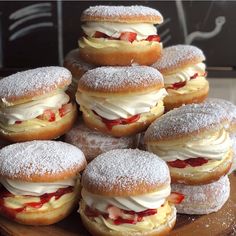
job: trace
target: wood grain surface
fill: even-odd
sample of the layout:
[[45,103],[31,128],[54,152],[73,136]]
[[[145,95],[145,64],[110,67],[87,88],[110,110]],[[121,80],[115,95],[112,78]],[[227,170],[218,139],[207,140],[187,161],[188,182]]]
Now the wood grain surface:
[[[178,215],[176,225],[173,231],[168,235],[173,236],[236,236],[236,173],[230,175],[231,191],[230,198],[221,210],[216,213],[200,216]],[[26,226],[15,223],[1,217],[0,218],[0,231],[1,235],[8,236],[75,236],[91,236],[83,227],[79,217],[78,213],[74,212],[73,214],[66,219],[54,225],[50,226],[37,227],[35,226]]]

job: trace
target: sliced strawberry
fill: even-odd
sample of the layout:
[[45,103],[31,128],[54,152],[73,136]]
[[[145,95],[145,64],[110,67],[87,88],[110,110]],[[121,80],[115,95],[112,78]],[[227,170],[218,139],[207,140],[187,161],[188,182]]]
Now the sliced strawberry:
[[182,82],[175,83],[171,86],[173,87],[171,88],[176,90],[186,85],[186,81]]
[[179,160],[177,158],[177,160],[169,162],[168,163],[169,166],[177,168],[184,168],[188,165],[187,164],[185,161]]
[[139,212],[131,211],[123,210],[125,214],[136,215],[140,216],[138,217],[143,217],[153,215],[157,213],[157,209],[149,209]]
[[107,209],[109,216],[110,219],[114,220],[120,217],[121,215],[122,217],[122,212],[123,214],[122,210],[114,206],[109,206]]
[[141,114],[137,114],[135,115],[130,117],[125,119],[126,118],[121,118],[121,123],[124,124],[129,124],[137,121],[138,119],[139,121],[140,115]]
[[100,32],[101,31],[96,31],[93,36],[95,38],[108,38],[109,36],[104,33]]
[[64,116],[72,110],[72,104],[70,103],[66,104],[65,104],[59,109],[59,113],[60,117],[63,117]]
[[85,211],[85,215],[88,217],[99,217],[97,216],[101,215],[99,211],[95,209],[91,209],[90,207],[86,206]]
[[190,80],[194,79],[198,77],[198,73],[195,73],[194,75],[190,77]]
[[21,121],[15,121],[15,124],[21,124],[23,122]]
[[172,192],[168,198],[167,199],[168,201],[174,204],[180,204],[184,199],[185,198],[183,194],[175,192]]
[[50,122],[51,122],[55,121],[56,117],[55,118],[55,113],[51,110],[45,110],[43,114],[37,117],[37,118],[42,120],[46,120]]
[[115,225],[126,224],[134,224],[138,221],[134,219],[124,219],[120,217],[118,218],[117,219],[113,221]]
[[145,39],[148,41],[155,41],[160,42],[161,40],[159,35],[150,35]]
[[192,158],[185,160],[186,163],[193,167],[201,166],[206,163],[208,162],[208,160],[200,157],[196,158]]
[[131,32],[122,32],[119,39],[122,40],[132,42],[136,39],[137,33]]

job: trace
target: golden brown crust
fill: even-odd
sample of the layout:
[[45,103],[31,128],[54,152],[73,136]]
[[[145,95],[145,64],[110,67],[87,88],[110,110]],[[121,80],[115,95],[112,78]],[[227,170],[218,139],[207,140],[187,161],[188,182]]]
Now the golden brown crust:
[[92,65],[85,62],[80,58],[79,53],[79,49],[73,49],[67,54],[64,60],[64,62],[63,66],[67,68],[72,74],[73,77],[77,79],[80,79],[83,74],[90,69],[94,68],[95,66]]
[[176,218],[176,212],[174,208],[172,206],[172,212],[168,220],[165,225],[162,225],[159,227],[149,231],[143,231],[131,232],[125,231],[127,232],[121,232],[107,229],[106,227],[92,220],[84,214],[84,209],[80,207],[80,215],[83,223],[86,229],[94,236],[163,236],[168,235],[170,231],[171,231],[175,224]]
[[[67,217],[73,210],[78,204],[79,196],[78,192],[73,200],[68,202],[61,206],[57,208],[50,207],[48,210],[44,210],[44,211],[39,210],[34,212],[30,212],[24,211],[16,214],[16,217],[10,219],[21,224],[30,225],[36,225],[34,226],[41,225],[50,225],[58,222]],[[7,215],[2,215],[5,216]]]
[[231,168],[233,155],[232,151],[227,153],[227,157],[225,159],[221,164],[211,171],[199,172],[195,172],[194,174],[190,173],[189,173],[183,169],[175,168],[169,166],[170,170],[171,178],[171,182],[174,183],[178,183],[190,185],[195,185],[208,184],[214,182],[218,180],[223,176],[227,174]]
[[107,127],[102,121],[101,118],[96,115],[90,110],[87,109],[83,107],[80,108],[83,113],[83,119],[86,125],[91,129],[99,131],[103,133],[111,135],[115,137],[120,137],[133,135],[143,131],[147,129],[147,128],[150,124],[164,113],[164,108],[161,102],[158,106],[160,107],[159,112],[154,114],[149,112],[146,116],[144,120],[140,122],[138,121],[130,124],[124,125],[119,125],[113,126],[113,127],[110,131]]
[[[185,104],[200,103],[204,101],[207,97],[209,92],[209,83],[205,83],[207,84],[201,89],[187,93],[183,94],[170,94],[165,97],[164,100],[165,111],[168,111],[181,106]],[[168,93],[168,88],[167,91]]]
[[142,6],[94,6],[87,9],[83,12],[81,17],[81,21],[88,21],[109,22],[130,23],[146,23],[159,24],[163,22],[163,18],[159,11],[156,10],[148,7]]
[[160,44],[153,44],[149,46],[141,47],[129,47],[131,48],[126,47],[123,51],[120,47],[114,48],[109,47],[100,49],[93,48],[88,46],[84,48],[80,48],[80,57],[85,61],[92,64],[99,66],[129,66],[135,63],[139,64],[140,65],[150,65],[152,64],[160,58],[162,50],[162,44],[158,43]]
[[67,114],[61,119],[57,121],[49,123],[49,125],[48,126],[35,129],[29,129],[23,132],[15,133],[11,132],[11,133],[7,132],[6,130],[0,129],[0,138],[10,142],[19,142],[35,140],[46,140],[55,139],[61,136],[71,129],[77,118],[77,111],[76,104],[73,104],[73,110]]

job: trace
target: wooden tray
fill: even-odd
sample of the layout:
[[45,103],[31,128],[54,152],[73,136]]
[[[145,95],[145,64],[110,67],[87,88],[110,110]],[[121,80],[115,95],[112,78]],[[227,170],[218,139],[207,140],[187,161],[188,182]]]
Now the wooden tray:
[[[231,189],[231,194],[229,199],[222,209],[216,213],[209,214],[209,215],[198,216],[178,215],[176,225],[173,231],[168,235],[173,236],[236,236],[236,173],[230,175]],[[66,219],[54,225],[50,226],[37,227],[33,226],[26,226],[11,222],[1,217],[0,218],[0,234],[7,236],[44,236],[42,235],[51,236],[91,236],[83,227],[79,217],[78,213],[74,212],[73,214]]]

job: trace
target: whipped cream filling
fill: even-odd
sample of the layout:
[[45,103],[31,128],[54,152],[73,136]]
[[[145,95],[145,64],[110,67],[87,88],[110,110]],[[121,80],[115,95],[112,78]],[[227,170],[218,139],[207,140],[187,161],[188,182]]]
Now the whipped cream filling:
[[222,160],[225,156],[231,147],[231,141],[228,132],[222,129],[218,131],[213,135],[210,135],[204,138],[200,137],[196,137],[192,140],[188,142],[175,144],[171,143],[172,144],[148,144],[147,147],[148,150],[153,152],[161,158],[167,162],[171,161],[180,160],[185,160],[191,158],[196,158],[201,157],[210,160]]
[[205,64],[201,62],[195,65],[184,68],[177,72],[171,74],[163,75],[164,79],[165,87],[167,87],[173,84],[181,82],[189,81],[191,77],[198,73],[199,76],[203,76],[205,74],[206,66]]
[[119,97],[112,96],[104,98],[105,97],[100,97],[90,96],[81,92],[77,92],[76,99],[80,106],[83,106],[91,110],[93,110],[99,115],[109,120],[113,120],[121,118],[127,118],[134,115],[142,113],[149,112],[151,108],[156,106],[158,102],[162,100],[167,94],[166,90],[163,88],[159,90],[143,94],[139,94],[130,96],[117,96]]
[[170,195],[171,191],[170,186],[168,186],[156,192],[136,196],[120,197],[107,197],[94,194],[90,193],[83,188],[81,193],[82,197],[86,204],[87,205],[91,208],[95,208],[101,212],[108,213],[107,208],[112,205],[113,206],[117,207],[124,210],[131,210],[136,212],[140,212],[149,209],[156,209],[160,207],[165,203],[167,197]]
[[48,95],[47,97],[44,96],[35,100],[33,100],[29,102],[17,105],[3,108],[0,109],[0,122],[10,124],[10,125],[15,124],[16,121],[24,121],[36,118],[38,116],[43,114],[45,110],[49,109],[56,110],[60,109],[64,104],[68,103],[70,99],[68,95],[62,90],[58,90],[55,94]]
[[66,188],[70,186],[75,186],[77,181],[79,181],[80,177],[80,176],[76,178],[72,178],[55,182],[36,183],[32,182],[26,182],[8,179],[0,179],[0,183],[11,193],[15,195],[25,195],[36,196],[40,196],[46,193],[51,193],[55,192],[60,188]]
[[118,38],[119,38],[122,32],[133,32],[137,34],[136,39],[138,40],[142,40],[146,39],[149,35],[157,35],[157,31],[156,27],[152,24],[148,23],[137,23],[129,24],[125,23],[105,22],[86,22],[82,27],[82,28],[84,32],[87,36],[92,37],[95,33],[97,31],[101,32],[111,37]]

